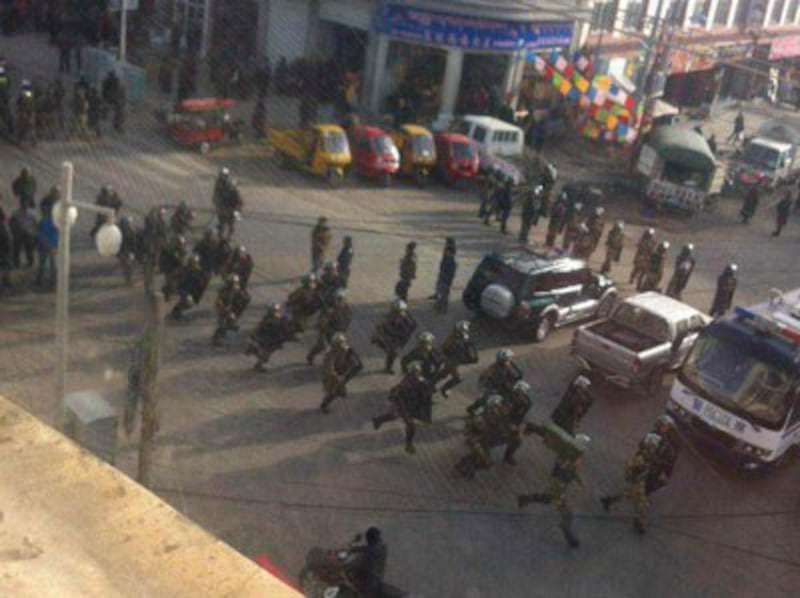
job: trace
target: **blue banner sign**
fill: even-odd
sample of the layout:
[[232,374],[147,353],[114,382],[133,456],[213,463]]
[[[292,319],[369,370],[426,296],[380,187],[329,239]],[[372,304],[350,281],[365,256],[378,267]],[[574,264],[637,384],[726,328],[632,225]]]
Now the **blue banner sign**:
[[383,3],[376,13],[374,27],[376,31],[398,39],[466,49],[506,51],[523,50],[533,50],[562,47],[570,45],[573,33],[573,24],[569,22],[518,22],[454,15]]

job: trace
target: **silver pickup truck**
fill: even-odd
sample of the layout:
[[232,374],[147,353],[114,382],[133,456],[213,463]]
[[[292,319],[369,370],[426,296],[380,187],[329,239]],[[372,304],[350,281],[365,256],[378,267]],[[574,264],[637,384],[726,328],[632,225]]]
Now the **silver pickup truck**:
[[575,333],[572,350],[574,356],[588,363],[592,371],[599,373],[607,380],[618,385],[647,392],[656,392],[661,386],[665,373],[678,368],[700,332],[711,319],[693,307],[656,292],[647,292],[628,298],[617,305],[608,318],[582,326]]

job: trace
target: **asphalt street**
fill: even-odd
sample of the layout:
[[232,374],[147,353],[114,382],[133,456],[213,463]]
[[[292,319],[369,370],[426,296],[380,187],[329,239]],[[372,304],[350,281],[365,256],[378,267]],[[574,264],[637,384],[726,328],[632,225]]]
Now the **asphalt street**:
[[[385,407],[387,391],[399,378],[382,374],[382,355],[368,342],[374,326],[391,299],[403,246],[411,239],[419,243],[419,276],[411,289],[411,310],[422,326],[442,338],[456,320],[470,318],[459,296],[477,262],[487,251],[515,247],[516,217],[507,238],[477,221],[477,191],[433,185],[422,191],[402,181],[389,190],[355,179],[334,192],[309,176],[278,168],[265,147],[250,143],[201,156],[170,144],[146,107],[133,113],[127,136],[110,133],[100,141],[51,141],[24,150],[0,141],[2,207],[11,211],[10,182],[23,164],[30,165],[39,180],[40,195],[57,180],[61,160],[75,162],[77,197],[91,202],[103,183],[117,187],[128,213],[140,216],[151,206],[185,200],[198,211],[198,235],[207,221],[213,182],[219,167],[228,166],[240,182],[246,206],[235,237],[254,255],[253,303],[243,317],[242,332],[217,349],[209,343],[215,324],[212,304],[218,279],[186,323],[168,323],[159,386],[162,414],[153,489],[169,503],[250,557],[263,554],[294,576],[311,546],[336,546],[371,524],[382,528],[390,549],[387,580],[422,597],[631,596],[795,596],[800,576],[800,463],[794,462],[764,478],[748,479],[729,471],[689,444],[684,447],[672,483],[655,496],[647,535],[634,534],[627,506],[605,515],[598,498],[621,485],[624,464],[665,403],[668,386],[649,398],[608,390],[599,395],[583,426],[593,440],[583,467],[583,486],[571,490],[581,548],[570,552],[559,533],[555,511],[539,505],[518,512],[514,496],[544,487],[554,457],[534,436],[525,439],[516,468],[500,463],[471,482],[457,478],[452,467],[463,453],[462,414],[477,393],[477,376],[501,346],[511,346],[536,395],[532,419],[547,417],[578,366],[568,355],[572,329],[560,330],[541,345],[480,319],[473,330],[482,358],[448,400],[436,399],[433,424],[417,431],[417,455],[404,453],[401,426],[395,423],[373,432],[369,419]],[[350,298],[355,313],[349,336],[367,366],[328,416],[320,414],[320,368],[306,366],[304,356],[313,341],[311,333],[274,356],[267,374],[255,372],[244,352],[246,337],[269,303],[282,301],[309,268],[309,231],[320,214],[328,217],[334,232],[334,256],[344,235],[353,235],[355,248]],[[634,243],[646,225],[672,243],[671,257],[687,241],[697,245],[698,267],[684,296],[689,303],[708,310],[717,274],[732,260],[740,265],[739,303],[761,300],[770,288],[795,288],[800,223],[795,216],[779,240],[770,237],[775,217],[768,198],[749,227],[738,224],[735,199],[693,220],[643,217],[627,198],[608,197],[609,218],[628,221],[623,264],[613,273],[625,295]],[[93,217],[81,214],[74,236],[69,390],[100,389],[118,407],[123,403],[131,345],[137,331],[132,309],[142,282],[126,288],[115,262],[94,255],[88,233]],[[22,273],[16,293],[0,297],[0,392],[49,422],[54,420],[54,296],[28,289]],[[457,238],[459,267],[448,315],[434,315],[429,300],[445,235]],[[572,162],[575,152],[563,147],[550,151],[565,180],[596,176],[588,158]],[[135,472],[135,441],[122,438],[118,466],[131,475]],[[724,139],[734,115],[728,109],[708,125]],[[746,109],[749,122],[777,112],[757,105]],[[542,242],[542,224],[532,236]],[[591,262],[599,268],[599,251]]]

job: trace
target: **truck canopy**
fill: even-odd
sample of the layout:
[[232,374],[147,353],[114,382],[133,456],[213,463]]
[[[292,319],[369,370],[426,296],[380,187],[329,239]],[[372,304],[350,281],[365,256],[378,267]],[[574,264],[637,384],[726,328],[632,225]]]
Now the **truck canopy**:
[[654,148],[662,160],[679,165],[690,170],[706,173],[712,173],[716,166],[716,160],[704,137],[695,131],[684,126],[674,125],[657,127],[652,133],[648,143]]
[[757,137],[790,144],[795,145],[800,145],[800,127],[785,121],[773,119],[765,122],[760,126],[757,133]]

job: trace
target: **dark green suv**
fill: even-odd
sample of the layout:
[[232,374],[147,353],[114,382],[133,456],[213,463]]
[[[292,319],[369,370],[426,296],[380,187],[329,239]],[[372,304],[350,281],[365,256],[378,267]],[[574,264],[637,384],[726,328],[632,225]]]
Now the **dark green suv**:
[[502,321],[521,330],[539,341],[543,341],[553,329],[568,324],[597,317],[604,317],[611,311],[618,293],[613,281],[605,276],[593,272],[585,262],[558,254],[532,250],[523,250],[513,253],[487,255],[480,263],[463,293],[463,300],[468,309]]

